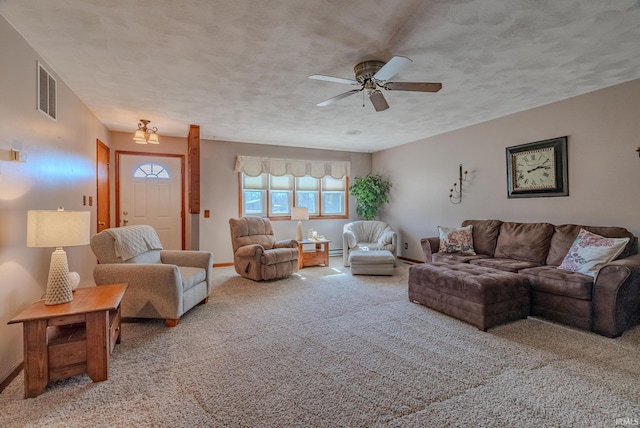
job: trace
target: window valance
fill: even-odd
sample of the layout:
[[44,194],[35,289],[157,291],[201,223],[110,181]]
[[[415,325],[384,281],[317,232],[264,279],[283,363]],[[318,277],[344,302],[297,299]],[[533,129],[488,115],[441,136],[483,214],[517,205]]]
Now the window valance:
[[315,178],[321,178],[326,176],[330,176],[337,179],[350,175],[350,162],[346,161],[318,161],[268,158],[264,157],[236,156],[235,172],[243,172],[250,176],[257,176],[263,173],[268,173],[277,176],[288,174],[292,175],[296,177],[311,176]]

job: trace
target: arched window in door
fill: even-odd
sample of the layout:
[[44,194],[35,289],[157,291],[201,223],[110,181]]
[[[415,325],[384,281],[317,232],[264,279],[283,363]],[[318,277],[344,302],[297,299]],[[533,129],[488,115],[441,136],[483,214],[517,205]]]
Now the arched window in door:
[[147,163],[141,165],[135,170],[134,175],[135,178],[152,178],[169,179],[170,177],[168,172],[165,167],[159,164],[155,163]]

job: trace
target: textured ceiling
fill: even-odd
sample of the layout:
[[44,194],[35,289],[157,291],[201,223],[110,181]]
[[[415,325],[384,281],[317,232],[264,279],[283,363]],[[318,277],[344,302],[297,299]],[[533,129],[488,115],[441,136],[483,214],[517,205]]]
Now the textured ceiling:
[[[161,135],[186,136],[189,124],[200,124],[202,137],[208,139],[369,152],[381,150],[634,79],[640,78],[640,0],[631,0],[269,0],[0,0],[0,12],[28,41],[109,129],[133,132],[140,118],[150,119]],[[414,62],[391,80],[443,82],[440,93],[384,92],[391,109],[376,113],[369,101],[358,94],[322,108],[315,103],[352,89],[345,85],[307,79],[315,73],[353,79],[353,65],[365,59],[389,60],[394,55],[408,56]]]

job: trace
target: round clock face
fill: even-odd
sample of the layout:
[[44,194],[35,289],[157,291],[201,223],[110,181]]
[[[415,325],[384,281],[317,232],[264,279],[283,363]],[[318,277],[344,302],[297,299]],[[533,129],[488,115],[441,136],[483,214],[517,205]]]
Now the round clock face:
[[546,148],[516,153],[512,154],[513,176],[513,190],[536,190],[553,189],[557,187],[556,177],[555,154],[555,147]]

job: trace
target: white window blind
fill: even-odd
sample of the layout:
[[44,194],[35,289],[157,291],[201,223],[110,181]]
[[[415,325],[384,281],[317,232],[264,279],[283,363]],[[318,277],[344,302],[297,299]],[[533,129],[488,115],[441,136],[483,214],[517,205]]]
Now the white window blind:
[[236,156],[235,172],[242,172],[250,176],[259,176],[260,174],[267,173],[276,176],[281,176],[287,174],[298,177],[310,176],[316,178],[322,178],[328,176],[339,179],[350,175],[350,162],[346,161],[318,161],[270,158],[262,157]]

